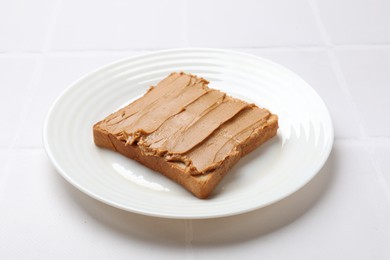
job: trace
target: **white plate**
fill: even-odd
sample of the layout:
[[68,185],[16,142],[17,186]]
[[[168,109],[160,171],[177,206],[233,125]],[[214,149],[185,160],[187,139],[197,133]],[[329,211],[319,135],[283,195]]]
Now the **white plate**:
[[[260,208],[280,200],[298,190],[317,174],[329,156],[333,142],[333,127],[328,111],[322,100],[309,85],[292,72],[270,61],[246,54],[224,50],[206,49],[176,49],[132,57],[106,66],[85,76],[70,86],[55,102],[49,112],[44,127],[44,142],[47,153],[61,175],[77,188],[94,198],[113,206],[126,210],[152,216],[189,219],[218,217],[238,214]],[[242,159],[228,174],[208,200],[200,200],[172,181],[121,155],[95,146],[92,135],[92,125],[120,107],[144,93],[150,87],[173,71],[184,71],[204,77],[210,81],[210,86],[224,91],[232,95],[268,108],[279,116],[280,127],[277,136],[267,143]]]

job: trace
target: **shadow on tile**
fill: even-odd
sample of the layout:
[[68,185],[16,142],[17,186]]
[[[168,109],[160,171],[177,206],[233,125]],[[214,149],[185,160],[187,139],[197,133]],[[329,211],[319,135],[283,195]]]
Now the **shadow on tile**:
[[193,244],[200,247],[217,246],[222,246],[244,242],[248,240],[257,239],[271,233],[279,231],[301,218],[314,207],[321,199],[332,183],[334,173],[334,169],[337,163],[336,158],[335,151],[333,151],[325,165],[317,175],[306,185],[290,196],[276,203],[261,209],[235,216],[223,218],[204,220],[192,220],[193,232]]
[[[86,195],[71,185],[58,174],[52,174],[53,178],[53,183],[58,187],[58,192],[62,193],[61,196],[68,200],[68,204],[75,207],[71,209],[82,214],[72,214],[76,216],[87,214],[87,221],[94,226],[98,226],[99,229],[103,229],[107,236],[118,236],[122,239],[127,239],[132,241],[136,240],[157,245],[171,247],[182,247],[184,244],[185,224],[185,220],[181,220],[158,218],[146,216],[122,210],[105,204]],[[75,221],[79,221],[77,218]],[[55,171],[53,167],[51,168]]]
[[213,219],[195,220],[191,221],[150,217],[124,211],[107,205],[89,197],[72,186],[57,174],[52,175],[59,190],[67,196],[75,206],[75,210],[80,210],[88,214],[93,221],[107,229],[108,232],[133,240],[135,239],[161,246],[181,247],[189,243],[194,247],[215,247],[241,243],[250,240],[257,239],[284,228],[300,218],[318,203],[331,185],[334,173],[334,168],[337,163],[337,157],[334,150],[322,170],[308,184],[292,195],[274,204],[258,210],[235,216]]

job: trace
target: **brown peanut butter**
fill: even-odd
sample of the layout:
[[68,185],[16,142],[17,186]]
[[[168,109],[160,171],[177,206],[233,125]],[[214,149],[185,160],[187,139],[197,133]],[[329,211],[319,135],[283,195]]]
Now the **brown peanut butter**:
[[167,161],[181,162],[192,175],[199,175],[209,173],[219,166],[225,159],[240,153],[241,145],[252,134],[255,129],[260,129],[267,124],[267,119],[272,115],[269,111],[226,95],[220,91],[208,88],[206,80],[190,75],[182,73],[173,73],[155,87],[151,87],[146,94],[118,112],[111,115],[101,122],[100,128],[111,133],[127,145],[137,145],[144,154],[162,157]]

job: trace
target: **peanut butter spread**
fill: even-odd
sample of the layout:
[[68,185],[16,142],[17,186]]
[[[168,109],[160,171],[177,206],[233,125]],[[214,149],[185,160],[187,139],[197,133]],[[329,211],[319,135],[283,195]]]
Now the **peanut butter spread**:
[[120,110],[112,114],[102,121],[99,127],[103,130],[113,135],[127,145],[136,145],[142,150],[144,154],[162,157],[167,161],[178,162],[194,175],[198,175],[210,173],[220,165],[226,158],[235,156],[241,153],[241,145],[257,130],[261,129],[267,125],[267,120],[271,115],[270,111],[231,97],[217,90],[208,88],[208,81],[189,74],[179,73],[172,73],[155,87],[151,87],[146,94]]

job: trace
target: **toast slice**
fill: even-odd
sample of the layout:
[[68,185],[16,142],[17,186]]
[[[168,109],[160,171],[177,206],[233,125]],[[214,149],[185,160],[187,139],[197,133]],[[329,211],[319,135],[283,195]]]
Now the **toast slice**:
[[278,125],[278,117],[266,109],[257,106],[229,96],[222,92],[208,87],[208,83],[205,79],[181,72],[171,74],[149,90],[141,97],[125,107],[115,112],[93,126],[94,143],[98,146],[116,151],[166,176],[181,185],[199,198],[207,198],[230,169],[244,156],[277,134]]

